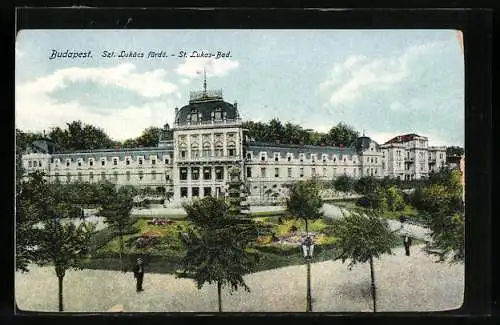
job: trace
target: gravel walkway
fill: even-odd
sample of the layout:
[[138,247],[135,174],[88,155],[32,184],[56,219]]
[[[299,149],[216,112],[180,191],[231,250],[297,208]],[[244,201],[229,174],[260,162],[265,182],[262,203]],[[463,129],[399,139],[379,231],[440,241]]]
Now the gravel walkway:
[[[126,312],[177,312],[182,311],[217,312],[217,301],[216,286],[206,284],[200,291],[196,288],[193,281],[188,279],[175,279],[173,275],[157,274],[146,274],[144,282],[145,291],[139,294],[135,293],[135,283],[132,273],[123,274],[115,271],[86,270],[82,271],[68,271],[64,281],[64,302],[66,311],[85,312],[105,312],[115,305],[122,305]],[[375,261],[375,272],[377,284],[378,311],[429,311],[459,308],[463,301],[464,279],[464,266],[436,263],[418,247],[412,247],[412,256],[407,258],[401,248],[394,249],[394,254]],[[223,311],[254,312],[301,312],[305,310],[306,270],[304,265],[298,265],[246,275],[245,280],[251,291],[250,293],[240,290],[230,295],[227,289],[223,289]],[[370,312],[372,304],[370,293],[370,273],[368,264],[357,265],[350,271],[338,260],[312,264],[312,286],[313,310],[320,312],[342,312],[355,311]],[[16,273],[16,300],[21,310],[57,311],[57,280],[52,267],[33,267],[29,273]]]

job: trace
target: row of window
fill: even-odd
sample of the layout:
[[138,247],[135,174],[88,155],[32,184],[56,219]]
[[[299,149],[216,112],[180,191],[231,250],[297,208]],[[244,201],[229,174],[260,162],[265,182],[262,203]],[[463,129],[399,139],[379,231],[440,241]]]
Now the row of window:
[[[66,181],[70,181],[72,177],[77,176],[78,181],[82,181],[84,177],[88,177],[89,181],[93,181],[93,180],[97,179],[98,175],[96,175],[92,172],[85,174],[79,172],[75,175],[68,172],[69,173],[65,173]],[[113,180],[117,181],[120,174],[121,175],[126,175],[126,180],[130,182],[132,173],[128,171],[124,174],[119,173],[114,171],[112,174],[107,174],[104,172],[100,172],[100,180],[106,180],[109,175]],[[161,180],[161,174],[154,171],[145,174],[142,170],[137,173],[139,180],[144,180],[145,175],[149,175],[151,180]],[[60,181],[62,175],[55,172],[54,177],[56,181]],[[166,173],[165,178],[166,180],[170,180],[170,176]]]
[[[211,149],[207,149],[202,151],[196,150],[191,149],[190,156],[191,158],[208,157],[223,157],[224,155],[224,150],[221,148],[216,148],[213,155]],[[179,152],[179,157],[180,159],[184,159],[188,158],[188,151],[186,150],[182,150],[182,148]],[[236,155],[236,149],[234,148],[228,148],[227,151],[227,156],[231,157],[235,157]]]
[[[212,188],[210,187],[202,187],[204,188],[196,187],[191,187],[191,196],[194,197],[199,197],[201,192],[201,189],[203,189],[203,196],[205,197],[212,196]],[[180,196],[184,198],[188,197],[188,187],[181,187],[180,190]],[[221,194],[222,192],[221,188],[217,186],[216,191],[217,194]]]
[[[336,157],[335,154],[331,160],[335,163],[338,161],[346,163],[350,160],[348,156],[345,156],[341,159],[337,159],[337,155]],[[373,163],[378,164],[378,157],[366,157],[365,162],[368,163]],[[317,160],[318,154],[309,154],[309,157],[312,163],[315,163],[318,159]],[[260,161],[266,161],[268,158],[266,152],[262,152],[258,155],[260,155]],[[327,154],[323,154],[321,157],[321,161],[326,164],[329,159]],[[287,162],[291,162],[293,158],[293,153],[287,153],[286,160]],[[298,157],[299,161],[302,162],[306,159],[306,154],[300,153]],[[276,162],[280,161],[280,153],[274,153],[274,161]],[[252,160],[252,153],[247,153],[246,159]],[[356,164],[356,158],[352,157],[353,164]]]
[[[92,167],[96,165],[96,162],[94,158],[88,158],[86,162],[83,158],[76,159],[76,165],[81,168],[85,163],[89,166]],[[137,164],[142,166],[145,162],[145,158],[142,156],[136,158]],[[114,166],[118,166],[120,159],[117,157],[113,157],[111,160],[111,164]],[[153,155],[150,159],[150,165],[156,165],[159,160]],[[126,166],[131,165],[132,161],[132,157],[125,157],[124,162]],[[69,158],[65,160],[65,166],[70,167],[73,162],[73,158]],[[100,166],[106,166],[108,162],[106,158],[100,158]],[[52,161],[57,168],[60,164],[60,160],[56,158]],[[167,157],[163,157],[163,163],[167,165],[170,163],[170,159]]]
[[28,167],[42,167],[43,165],[42,166],[42,161],[30,160],[28,162]]
[[[328,177],[327,168],[322,168],[322,175],[313,166],[311,169],[311,177]],[[367,175],[378,175],[378,168],[367,168],[366,171]],[[260,177],[265,178],[269,177],[267,173],[267,168],[261,166],[260,171]],[[246,177],[252,177],[252,168],[247,166],[246,171]],[[274,178],[280,177],[280,168],[274,168]],[[287,170],[287,177],[292,178],[292,168],[288,167]],[[304,168],[300,166],[299,171],[299,177],[304,177]],[[333,176],[337,176],[337,169],[333,167]],[[358,168],[353,168],[353,175],[356,176]],[[347,174],[347,168],[343,168],[343,174]]]
[[215,168],[209,167],[191,167],[189,170],[187,167],[183,167],[179,168],[180,181],[188,180],[188,173],[190,173],[190,179],[193,180],[201,180],[199,179],[208,180],[214,179],[220,181],[224,180],[224,167],[220,166],[213,167]]
[[[209,142],[211,139],[211,134],[209,133],[205,133],[207,134],[202,134],[201,137],[204,142],[207,141]],[[190,137],[191,141],[198,141],[198,140],[200,136],[199,134],[191,134]],[[215,133],[214,136],[215,140],[222,140],[223,136],[223,133]],[[179,135],[179,140],[182,142],[187,140],[187,135],[183,134],[184,135]],[[236,133],[232,132],[226,134],[227,138],[231,139],[235,137]]]

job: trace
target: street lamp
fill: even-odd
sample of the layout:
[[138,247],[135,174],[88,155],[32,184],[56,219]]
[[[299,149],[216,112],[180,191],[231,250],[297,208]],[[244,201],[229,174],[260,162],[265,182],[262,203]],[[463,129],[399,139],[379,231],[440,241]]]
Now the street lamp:
[[307,290],[306,297],[307,303],[306,312],[311,312],[312,310],[311,293],[311,267],[310,263],[313,256],[314,247],[314,243],[311,237],[308,235],[302,243],[301,246],[303,253],[305,260],[306,258],[307,266]]

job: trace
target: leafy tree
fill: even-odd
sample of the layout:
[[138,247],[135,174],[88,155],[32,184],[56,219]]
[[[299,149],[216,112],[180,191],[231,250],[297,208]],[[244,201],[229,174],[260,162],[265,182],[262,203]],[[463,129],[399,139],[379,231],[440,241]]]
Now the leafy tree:
[[350,146],[356,141],[359,136],[359,132],[357,131],[351,126],[341,122],[335,126],[330,129],[327,135],[327,139],[330,144],[336,146]]
[[354,189],[354,181],[352,177],[345,175],[341,175],[334,180],[333,184],[335,189],[342,192],[349,193]]
[[307,180],[305,181],[300,181],[293,183],[289,191],[289,195],[286,201],[286,210],[298,219],[304,220],[307,234],[308,231],[308,220],[314,220],[323,216],[321,209],[323,204],[321,198],[318,185],[314,180]]
[[133,206],[133,195],[134,193],[127,188],[123,187],[111,194],[111,196],[107,197],[100,209],[98,214],[105,218],[105,222],[110,225],[110,228],[114,230],[119,237],[120,243],[119,251],[120,267],[123,273],[125,270],[122,256],[124,251],[124,241],[123,239],[124,231],[130,223],[130,213]]
[[420,204],[424,212],[424,217],[431,231],[431,236],[432,240],[426,244],[426,249],[428,253],[438,256],[440,262],[445,261],[448,256],[451,256],[450,262],[463,262],[465,254],[465,218],[462,199],[462,191],[460,183],[460,171],[442,171],[449,177],[444,179],[438,178],[440,183],[435,183],[428,186],[422,190],[422,196]]
[[134,139],[129,139],[124,141],[122,145],[124,147],[130,148],[131,147],[152,147],[157,146],[163,129],[156,127],[149,127],[144,130],[140,136]]
[[227,204],[224,200],[211,197],[207,197],[200,200],[196,200],[189,204],[183,204],[187,214],[187,218],[193,225],[180,237],[187,250],[180,263],[179,277],[192,277],[199,289],[206,283],[217,283],[219,311],[222,311],[221,290],[223,286],[230,286],[231,293],[241,287],[250,292],[250,290],[243,280],[243,275],[251,271],[258,259],[257,255],[246,250],[252,243],[256,242],[258,235],[257,229],[252,219],[232,215]]
[[342,212],[344,217],[335,220],[333,228],[334,234],[337,239],[336,245],[341,254],[335,259],[341,259],[343,263],[347,260],[351,260],[348,265],[349,269],[357,263],[364,263],[369,262],[370,266],[371,282],[371,290],[373,302],[373,309],[376,313],[376,286],[373,259],[378,258],[384,254],[392,254],[391,250],[398,237],[391,231],[387,221],[380,216],[377,212],[373,210],[368,212],[357,210],[352,210],[347,213]]
[[385,196],[385,197],[387,204],[387,206],[388,210],[393,211],[399,211],[404,210],[405,206],[404,198],[402,193],[397,187],[393,186],[391,186],[381,193]]
[[462,156],[464,153],[464,148],[457,146],[451,146],[446,148],[446,155],[449,156]]
[[[16,229],[17,245],[30,245],[29,254],[20,256],[21,264],[16,266],[17,269],[28,270],[24,266],[27,261],[42,264],[50,263],[54,265],[58,281],[59,311],[63,311],[63,280],[67,269],[82,269],[81,260],[86,257],[89,242],[94,229],[93,225],[83,221],[77,226],[70,221],[66,221],[63,219],[71,215],[72,211],[68,210],[68,206],[64,199],[65,193],[59,187],[48,184],[41,173],[33,173],[23,188],[19,203],[22,207],[21,216],[16,216],[19,222],[24,223],[22,230]],[[19,219],[28,215],[30,223]],[[16,246],[16,251],[20,250]]]
[[357,193],[362,194],[374,193],[379,187],[380,186],[378,181],[375,177],[371,176],[363,176],[355,182],[354,187],[354,189]]
[[90,150],[97,149],[112,148],[116,145],[102,129],[89,124],[85,124],[78,120],[70,123],[66,123],[66,129],[62,129],[59,127],[52,128],[48,135],[51,140],[59,145],[66,150],[76,151],[81,150]]

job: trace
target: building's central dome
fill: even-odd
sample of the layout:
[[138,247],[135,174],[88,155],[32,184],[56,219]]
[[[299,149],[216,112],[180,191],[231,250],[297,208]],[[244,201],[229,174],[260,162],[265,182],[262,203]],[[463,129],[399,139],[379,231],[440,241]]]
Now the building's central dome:
[[191,92],[189,104],[176,111],[175,121],[177,125],[190,124],[194,124],[206,122],[226,120],[234,120],[239,118],[239,116],[236,104],[231,104],[224,101],[222,97],[222,90],[209,90],[211,91],[203,90],[205,91]]

